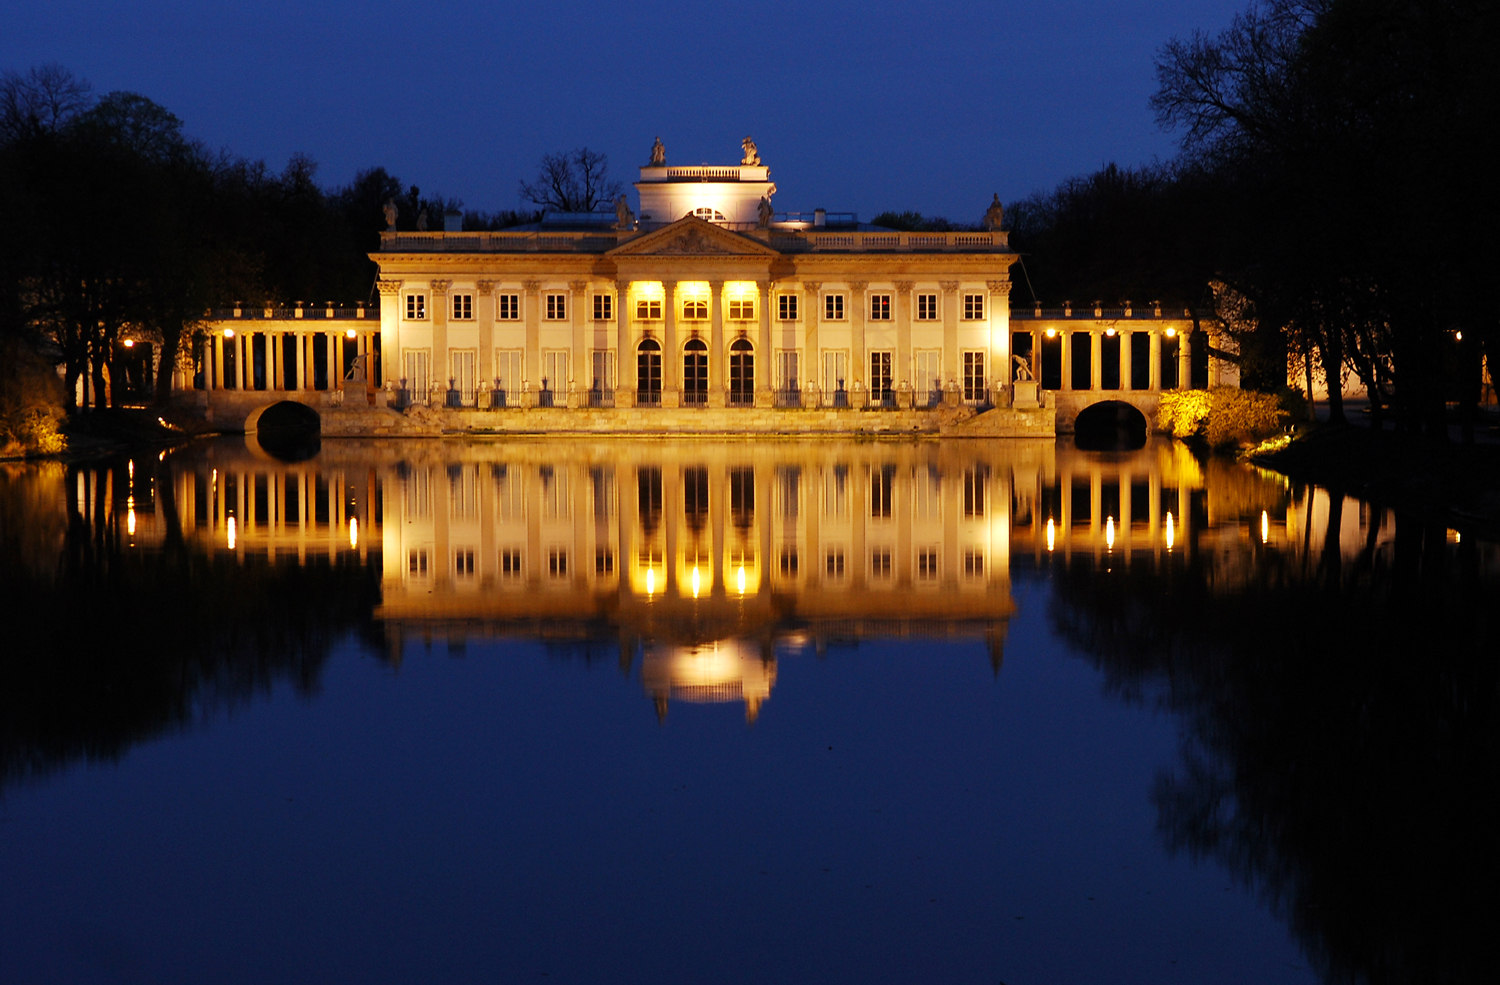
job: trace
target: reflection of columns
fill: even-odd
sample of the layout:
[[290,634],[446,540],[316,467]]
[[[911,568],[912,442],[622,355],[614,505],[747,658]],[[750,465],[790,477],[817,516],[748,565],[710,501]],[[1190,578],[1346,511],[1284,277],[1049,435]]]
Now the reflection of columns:
[[1091,356],[1090,371],[1090,387],[1094,392],[1102,389],[1102,333],[1094,328],[1090,333],[1090,352]]
[[724,302],[723,281],[709,281],[710,295],[710,319],[708,399],[710,407],[723,407],[725,403],[725,368],[728,356],[724,330]]
[[660,406],[667,407],[679,407],[682,354],[677,339],[675,281],[663,281],[663,367],[663,383]]
[[478,342],[479,350],[476,369],[477,381],[492,381],[494,376],[493,355],[494,346],[493,335],[495,315],[494,282],[489,280],[479,280],[476,284],[476,309],[474,313],[478,323]]
[[540,281],[530,280],[523,283],[524,297],[524,365],[522,370],[523,380],[528,387],[533,384],[539,385],[541,374],[540,329]]
[[1179,333],[1178,384],[1178,388],[1187,389],[1191,387],[1191,334],[1185,331]]
[[1161,389],[1161,335],[1159,331],[1150,331],[1149,336],[1150,341],[1149,348],[1149,378],[1148,383],[1149,389],[1155,391]]
[[849,318],[851,330],[851,359],[850,376],[853,381],[862,381],[868,369],[865,354],[865,322],[867,299],[865,292],[868,282],[852,280],[849,284],[850,290],[850,309],[847,313]]
[[[404,373],[400,329],[400,292],[402,285],[400,281],[381,279],[376,282],[380,298],[379,304],[382,345],[382,361],[384,374],[387,380],[399,380]],[[304,341],[299,332],[296,355],[297,367],[297,389],[306,389]]]
[[[768,281],[758,281],[756,286],[757,294],[758,341],[757,348],[755,391],[756,397],[755,404],[759,407],[771,407],[774,403],[774,353],[772,341],[771,322],[772,284]],[[759,569],[762,573],[762,585],[766,584],[766,568],[763,558]]]
[[943,336],[942,371],[944,388],[957,379],[959,370],[958,333],[958,281],[941,281],[942,300]]
[[895,286],[897,294],[896,305],[896,365],[892,368],[898,386],[912,385],[914,377],[914,368],[912,362],[911,339],[911,295],[913,281],[896,281]]
[[[446,390],[448,380],[454,375],[449,354],[447,333],[448,291],[452,284],[451,280],[430,280],[431,295],[429,315],[432,321],[432,333],[433,347],[431,367],[434,374],[433,383],[440,383],[440,388]],[[331,389],[337,386],[336,380],[340,379],[333,353],[329,355],[329,381]]]

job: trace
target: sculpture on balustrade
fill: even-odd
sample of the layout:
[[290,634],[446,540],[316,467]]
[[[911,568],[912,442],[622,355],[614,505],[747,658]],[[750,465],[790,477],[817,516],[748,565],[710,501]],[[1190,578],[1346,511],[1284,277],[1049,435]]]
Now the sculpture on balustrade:
[[426,231],[428,222],[428,211],[424,208],[419,211],[416,221],[416,229],[419,231]]
[[614,228],[621,231],[634,229],[635,224],[635,217],[628,204],[627,197],[622,193],[615,202],[616,223]]
[[986,212],[983,221],[984,226],[987,230],[996,231],[1001,230],[1003,217],[1003,207],[996,192],[993,200]]
[[394,198],[387,201],[383,207],[383,211],[388,230],[393,231],[396,229],[397,218],[399,210]]
[[742,166],[761,166],[761,160],[755,143],[751,137],[747,135],[742,142],[742,147],[744,154],[741,162]]
[[650,166],[665,166],[665,150],[663,145],[659,136],[657,136],[654,141],[650,154]]
[[1026,357],[1019,355],[1013,355],[1012,359],[1015,369],[1015,380],[1018,382],[1032,382],[1034,379],[1029,361]]
[[762,229],[769,229],[773,219],[774,211],[772,206],[768,198],[763,196],[760,200],[757,209],[757,228]]

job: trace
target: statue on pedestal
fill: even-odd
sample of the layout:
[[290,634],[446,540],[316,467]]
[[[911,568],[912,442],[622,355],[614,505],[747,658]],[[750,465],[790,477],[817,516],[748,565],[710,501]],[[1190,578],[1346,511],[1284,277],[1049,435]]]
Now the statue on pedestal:
[[985,229],[992,231],[1001,230],[1003,215],[1003,207],[996,192],[991,204],[984,215],[983,222]]
[[1015,381],[1026,382],[1030,382],[1034,379],[1029,361],[1024,357],[1020,355],[1013,355],[1012,360],[1014,365],[1015,371],[1014,377]]
[[629,207],[626,195],[620,194],[615,203],[615,212],[617,219],[614,229],[622,231],[633,229],[635,225],[635,216]]
[[424,208],[419,211],[416,221],[416,227],[418,231],[426,231],[428,222],[428,211]]
[[761,160],[755,143],[751,137],[747,135],[742,142],[742,147],[744,154],[741,162],[742,166],[761,166]]
[[395,231],[398,214],[398,208],[393,198],[387,201],[383,207],[383,212],[387,225],[387,229],[391,231]]
[[757,228],[762,229],[769,229],[774,216],[774,211],[769,199],[763,196],[758,203],[757,212]]
[[651,149],[649,165],[654,167],[665,166],[665,150],[659,136],[657,136]]

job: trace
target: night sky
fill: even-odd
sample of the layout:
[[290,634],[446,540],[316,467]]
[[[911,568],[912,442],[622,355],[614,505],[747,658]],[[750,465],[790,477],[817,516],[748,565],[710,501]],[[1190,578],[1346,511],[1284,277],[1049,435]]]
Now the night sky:
[[183,117],[190,135],[280,168],[298,150],[317,159],[323,184],[344,184],[359,168],[380,164],[429,193],[457,196],[471,209],[516,208],[518,178],[529,177],[542,153],[585,145],[609,153],[615,175],[630,182],[659,134],[670,164],[737,163],[740,138],[752,134],[779,187],[777,210],[885,211],[909,209],[973,222],[996,191],[1006,202],[1106,163],[1138,164],[1172,156],[1175,138],[1158,130],[1147,102],[1154,86],[1153,55],[1170,36],[1222,29],[1247,0],[1067,0],[1063,2],[823,3],[586,2],[498,3],[201,2],[89,0],[13,3],[0,36],[0,69],[23,70],[46,61],[60,62],[104,92],[122,88],[143,93]]

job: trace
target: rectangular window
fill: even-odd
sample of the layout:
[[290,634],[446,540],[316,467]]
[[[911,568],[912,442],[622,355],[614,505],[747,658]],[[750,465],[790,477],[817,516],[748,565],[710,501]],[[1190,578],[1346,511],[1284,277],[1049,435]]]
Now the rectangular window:
[[614,390],[616,385],[615,378],[615,362],[612,356],[612,351],[605,349],[596,349],[591,352],[592,360],[590,385],[591,389],[602,392]]
[[823,356],[823,391],[830,393],[844,390],[847,378],[848,355],[847,351],[824,351]]
[[613,296],[608,294],[594,294],[593,299],[593,319],[597,321],[609,321],[613,319]]
[[545,296],[546,320],[565,320],[567,316],[567,295],[559,293],[550,293]]
[[502,320],[520,320],[520,295],[512,293],[508,294],[500,294],[498,298],[497,319]]
[[794,321],[798,319],[798,296],[794,294],[780,294],[778,298],[778,315],[780,321]]
[[459,391],[462,403],[467,406],[472,406],[475,400],[477,377],[477,352],[473,350],[454,350],[451,354],[450,378],[453,387]]
[[980,294],[964,294],[963,299],[963,313],[964,320],[983,320],[985,316],[984,311],[984,296]]
[[870,351],[870,396],[872,400],[883,402],[893,399],[892,384],[892,370],[893,354],[889,351]]
[[517,578],[523,576],[522,554],[519,549],[503,549],[500,554],[500,568],[502,577],[509,578]]
[[501,402],[492,405],[499,407],[509,405],[504,401],[516,402],[522,389],[522,370],[523,354],[521,350],[497,350],[495,354],[494,372],[495,376],[493,383],[495,390],[491,400],[499,399]]
[[638,299],[636,309],[636,319],[641,320],[661,320],[663,316],[662,300],[658,299]]
[[785,391],[795,391],[800,389],[799,354],[797,350],[778,350],[775,355],[776,359],[776,385],[778,390]]
[[473,320],[473,295],[465,293],[452,294],[452,319],[457,320]]
[[939,319],[938,295],[931,293],[917,294],[917,321],[933,321]]
[[683,304],[683,320],[708,320],[708,301],[703,298],[686,298]]
[[428,575],[429,557],[427,550],[410,550],[408,554],[408,571],[409,575],[420,578],[424,578]]
[[870,320],[875,321],[886,321],[891,319],[891,296],[887,294],[875,294],[870,296]]
[[755,302],[753,298],[746,299],[730,299],[729,304],[729,319],[734,320],[753,320],[755,316]]
[[473,577],[475,573],[475,556],[473,550],[461,549],[455,552],[454,573],[458,579],[468,579]]
[[430,352],[426,350],[417,350],[409,349],[403,351],[404,363],[404,386],[409,390],[411,400],[424,403],[428,398],[430,385]]
[[985,353],[981,351],[965,351],[963,355],[963,382],[964,400],[968,402],[983,402],[986,398]]
[[824,320],[837,321],[844,319],[844,297],[840,294],[827,294],[824,299]]
[[406,297],[406,320],[423,320],[427,319],[426,308],[426,295],[419,293],[408,293]]

